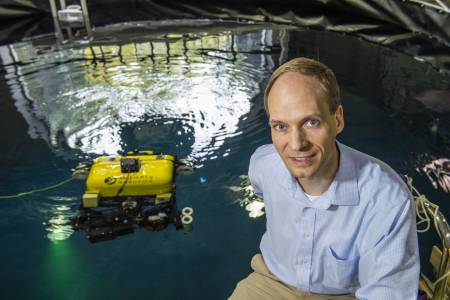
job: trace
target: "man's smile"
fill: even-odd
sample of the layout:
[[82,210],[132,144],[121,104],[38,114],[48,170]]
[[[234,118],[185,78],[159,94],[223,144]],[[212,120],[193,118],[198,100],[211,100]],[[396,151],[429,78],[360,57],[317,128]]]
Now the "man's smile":
[[314,154],[301,155],[291,156],[288,157],[290,162],[295,166],[300,167],[306,167],[311,165],[313,160],[316,155],[316,153],[312,153]]

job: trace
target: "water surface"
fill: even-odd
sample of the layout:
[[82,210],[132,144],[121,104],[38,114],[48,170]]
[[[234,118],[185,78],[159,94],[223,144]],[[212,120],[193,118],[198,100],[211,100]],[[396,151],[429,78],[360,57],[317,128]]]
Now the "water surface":
[[[57,45],[37,40],[2,46],[0,52],[2,63],[0,121],[4,132],[0,152],[0,195],[13,194],[54,184],[70,177],[71,170],[78,162],[131,149],[152,149],[192,159],[198,168],[192,176],[177,178],[178,207],[189,206],[194,207],[194,231],[187,235],[169,228],[159,234],[141,230],[110,242],[90,244],[81,232],[74,232],[64,224],[76,212],[84,187],[82,182],[71,182],[56,189],[0,203],[1,255],[4,259],[0,280],[3,284],[1,294],[16,299],[150,299],[225,299],[232,291],[237,281],[248,274],[250,258],[258,251],[259,240],[265,229],[265,217],[252,218],[239,204],[247,195],[239,188],[247,171],[249,156],[260,144],[271,143],[262,101],[262,92],[270,74],[281,63],[298,55],[319,59],[334,70],[341,85],[347,127],[339,138],[341,142],[382,159],[400,173],[411,175],[420,190],[441,206],[446,215],[450,217],[448,192],[422,169],[433,161],[449,158],[449,79],[437,70],[413,58],[352,37],[327,32],[268,26],[209,26],[171,30],[136,35],[130,30],[114,35],[104,29],[103,38],[89,45],[84,43]],[[420,235],[423,269],[429,273],[428,254],[437,237],[431,232]]]

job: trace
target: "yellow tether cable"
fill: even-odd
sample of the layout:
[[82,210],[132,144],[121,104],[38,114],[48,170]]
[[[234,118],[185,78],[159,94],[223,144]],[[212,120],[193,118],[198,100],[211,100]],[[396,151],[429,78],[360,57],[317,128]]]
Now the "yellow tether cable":
[[69,178],[65,180],[54,185],[47,187],[29,191],[27,192],[23,192],[13,195],[0,196],[0,199],[9,199],[16,198],[32,194],[37,192],[41,192],[53,189],[63,185],[73,180],[73,178]]
[[[412,194],[415,199],[416,205],[416,214],[420,221],[416,223],[419,225],[425,222],[426,228],[421,230],[417,229],[417,232],[422,233],[427,231],[430,229],[431,221],[430,214],[424,206],[430,206],[433,211],[432,217],[434,222],[435,229],[442,242],[442,248],[446,249],[443,238],[438,228],[437,221],[437,217],[439,210],[439,206],[433,203],[427,199],[425,195],[420,193],[412,184],[412,177],[407,176],[407,184]],[[447,268],[447,272],[442,275],[432,283],[434,287],[439,282],[446,279],[450,276],[450,272]]]

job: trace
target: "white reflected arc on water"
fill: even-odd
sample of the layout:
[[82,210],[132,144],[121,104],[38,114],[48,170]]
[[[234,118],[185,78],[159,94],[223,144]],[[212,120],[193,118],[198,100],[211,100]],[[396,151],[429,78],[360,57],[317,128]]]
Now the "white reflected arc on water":
[[[262,30],[236,36],[229,34],[206,36],[184,40],[158,41],[60,50],[52,53],[39,54],[30,42],[10,46],[16,60],[30,62],[17,68],[21,72],[14,72],[27,94],[27,106],[17,102],[27,116],[31,128],[35,128],[32,137],[44,138],[54,149],[61,150],[61,143],[87,154],[114,154],[128,149],[122,138],[122,124],[144,123],[159,118],[181,120],[184,125],[178,132],[180,138],[173,141],[178,147],[191,140],[188,157],[199,162],[205,161],[209,157],[216,158],[215,152],[222,147],[226,139],[241,134],[239,123],[251,110],[253,98],[261,92],[260,85],[268,75],[273,64],[271,55],[247,53],[262,46],[257,43],[268,39],[266,47],[272,44],[272,30]],[[144,136],[162,136],[156,127],[144,126],[140,130],[150,130]],[[152,144],[158,144],[157,138]]]

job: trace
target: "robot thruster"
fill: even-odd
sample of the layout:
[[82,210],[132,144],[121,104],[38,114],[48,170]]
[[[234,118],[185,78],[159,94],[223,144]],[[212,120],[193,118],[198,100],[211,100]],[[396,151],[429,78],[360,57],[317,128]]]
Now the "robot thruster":
[[169,224],[173,224],[177,230],[182,229],[186,231],[192,230],[192,208],[187,207],[183,209],[181,213],[177,210],[176,203],[175,182],[176,176],[180,174],[187,175],[193,172],[193,165],[188,160],[178,160],[172,155],[166,155],[147,150],[149,151],[131,151],[123,155],[98,157],[91,163],[81,163],[74,169],[73,178],[86,180],[86,191],[83,196],[78,215],[70,221],[76,230],[84,230],[89,240],[94,242],[114,239],[117,236],[134,232],[135,228],[140,227],[152,231],[159,231],[165,229]]

